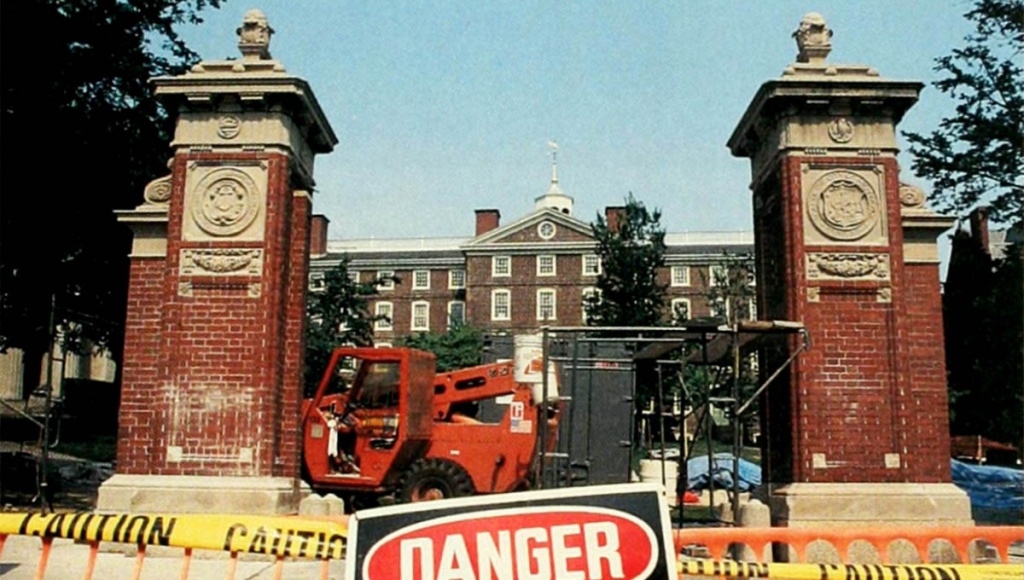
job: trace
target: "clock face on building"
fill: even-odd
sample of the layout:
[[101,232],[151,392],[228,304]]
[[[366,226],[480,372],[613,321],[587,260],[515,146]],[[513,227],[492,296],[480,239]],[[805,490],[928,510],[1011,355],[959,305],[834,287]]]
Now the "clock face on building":
[[544,221],[538,225],[538,234],[541,238],[546,240],[550,239],[554,236],[556,231],[556,227],[553,223],[548,221]]

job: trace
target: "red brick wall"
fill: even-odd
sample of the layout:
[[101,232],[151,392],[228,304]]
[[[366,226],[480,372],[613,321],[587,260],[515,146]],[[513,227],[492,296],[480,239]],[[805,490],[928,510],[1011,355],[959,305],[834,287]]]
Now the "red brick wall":
[[[161,321],[153,333],[148,326],[127,335],[125,361],[138,361],[130,372],[126,366],[124,389],[149,388],[147,409],[136,408],[137,399],[123,406],[118,468],[126,472],[177,475],[261,476],[298,475],[298,408],[301,344],[309,230],[309,200],[294,198],[289,183],[289,159],[282,154],[185,154],[175,157],[170,219],[168,225],[168,259],[161,275]],[[268,196],[265,211],[264,269],[260,276],[180,276],[179,255],[182,247],[257,248],[260,242],[181,241],[185,173],[188,162],[201,159],[263,162],[268,169]],[[150,336],[159,336],[155,381],[143,382],[144,347],[151,346]],[[181,447],[184,461],[168,461],[168,446]],[[179,283],[191,282],[191,295],[179,294]],[[259,284],[259,296],[251,296],[251,284]],[[239,459],[246,448],[251,458]],[[129,320],[141,315],[129,310]]]
[[163,308],[164,280],[166,261],[160,258],[132,258],[130,267],[127,312],[125,328],[126,344],[122,364],[122,383],[117,451],[117,469],[119,473],[144,474],[149,472],[151,448],[154,436],[157,407],[158,377],[161,358],[161,324]]
[[901,402],[900,416],[902,443],[908,450],[906,457],[908,474],[917,482],[950,482],[950,448],[948,406],[942,312],[938,264],[917,263],[905,265],[907,306],[908,384],[906,395]]
[[[762,300],[786,306],[770,314],[804,322],[812,339],[812,349],[801,355],[790,376],[790,392],[770,395],[766,407],[770,442],[769,477],[771,481],[847,482],[930,481],[948,480],[948,460],[935,452],[946,436],[946,408],[937,379],[942,362],[941,343],[941,316],[926,324],[921,320],[939,307],[937,277],[916,275],[914,267],[904,271],[897,166],[892,158],[811,158],[789,157],[783,163],[780,183],[768,179],[757,194],[781,205],[758,212],[756,229]],[[882,167],[885,173],[888,247],[848,245],[803,246],[803,206],[800,198],[803,162],[824,165]],[[827,280],[807,281],[804,265],[807,251],[888,252],[892,270],[890,282]],[[899,453],[900,466],[893,468],[885,466],[885,454]],[[891,287],[891,302],[878,300],[879,287]],[[809,301],[807,290],[812,285],[820,290],[819,301]],[[826,467],[814,467],[814,454],[824,455]],[[913,290],[930,277],[931,290]]]

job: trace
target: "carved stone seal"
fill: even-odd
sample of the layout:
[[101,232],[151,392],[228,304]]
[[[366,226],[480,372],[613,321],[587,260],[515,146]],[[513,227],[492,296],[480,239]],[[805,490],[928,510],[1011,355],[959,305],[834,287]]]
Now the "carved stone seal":
[[827,173],[819,178],[812,186],[806,202],[806,210],[811,221],[822,234],[836,240],[850,241],[862,238],[873,229],[879,220],[878,194],[868,181],[853,172],[842,170]]
[[256,218],[259,213],[260,205],[257,186],[251,177],[242,171],[232,168],[221,168],[207,174],[197,185],[193,193],[192,214],[193,219],[200,229],[213,236],[224,237],[235,235],[246,229]]
[[840,117],[832,120],[828,126],[828,135],[835,143],[846,143],[852,140],[854,132],[854,128],[851,122],[845,118]]

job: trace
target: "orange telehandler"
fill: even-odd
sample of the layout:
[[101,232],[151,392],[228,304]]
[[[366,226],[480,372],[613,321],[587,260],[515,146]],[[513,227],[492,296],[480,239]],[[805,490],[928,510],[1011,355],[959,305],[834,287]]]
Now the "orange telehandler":
[[[502,362],[436,374],[434,354],[409,348],[372,348],[342,347],[335,350],[314,396],[304,401],[302,412],[304,474],[314,490],[346,496],[358,505],[388,497],[400,503],[486,493],[502,493],[530,488],[535,457],[540,445],[551,450],[558,432],[558,405],[543,405],[534,400],[532,385],[515,382],[513,362]],[[489,398],[506,407],[497,423],[485,423],[476,418],[478,405]]]

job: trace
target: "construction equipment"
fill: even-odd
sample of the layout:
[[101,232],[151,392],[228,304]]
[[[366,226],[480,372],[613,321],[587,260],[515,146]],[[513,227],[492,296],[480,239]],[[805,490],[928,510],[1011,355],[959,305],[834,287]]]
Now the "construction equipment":
[[[558,406],[538,403],[545,400],[531,385],[515,381],[513,362],[499,362],[441,374],[435,373],[435,357],[432,353],[406,348],[372,348],[342,347],[335,350],[314,396],[304,401],[302,412],[304,475],[315,491],[337,493],[363,504],[385,497],[404,502],[529,489],[537,450],[551,447],[557,434]],[[493,398],[505,410],[499,422],[484,422],[476,417],[480,402]]]

